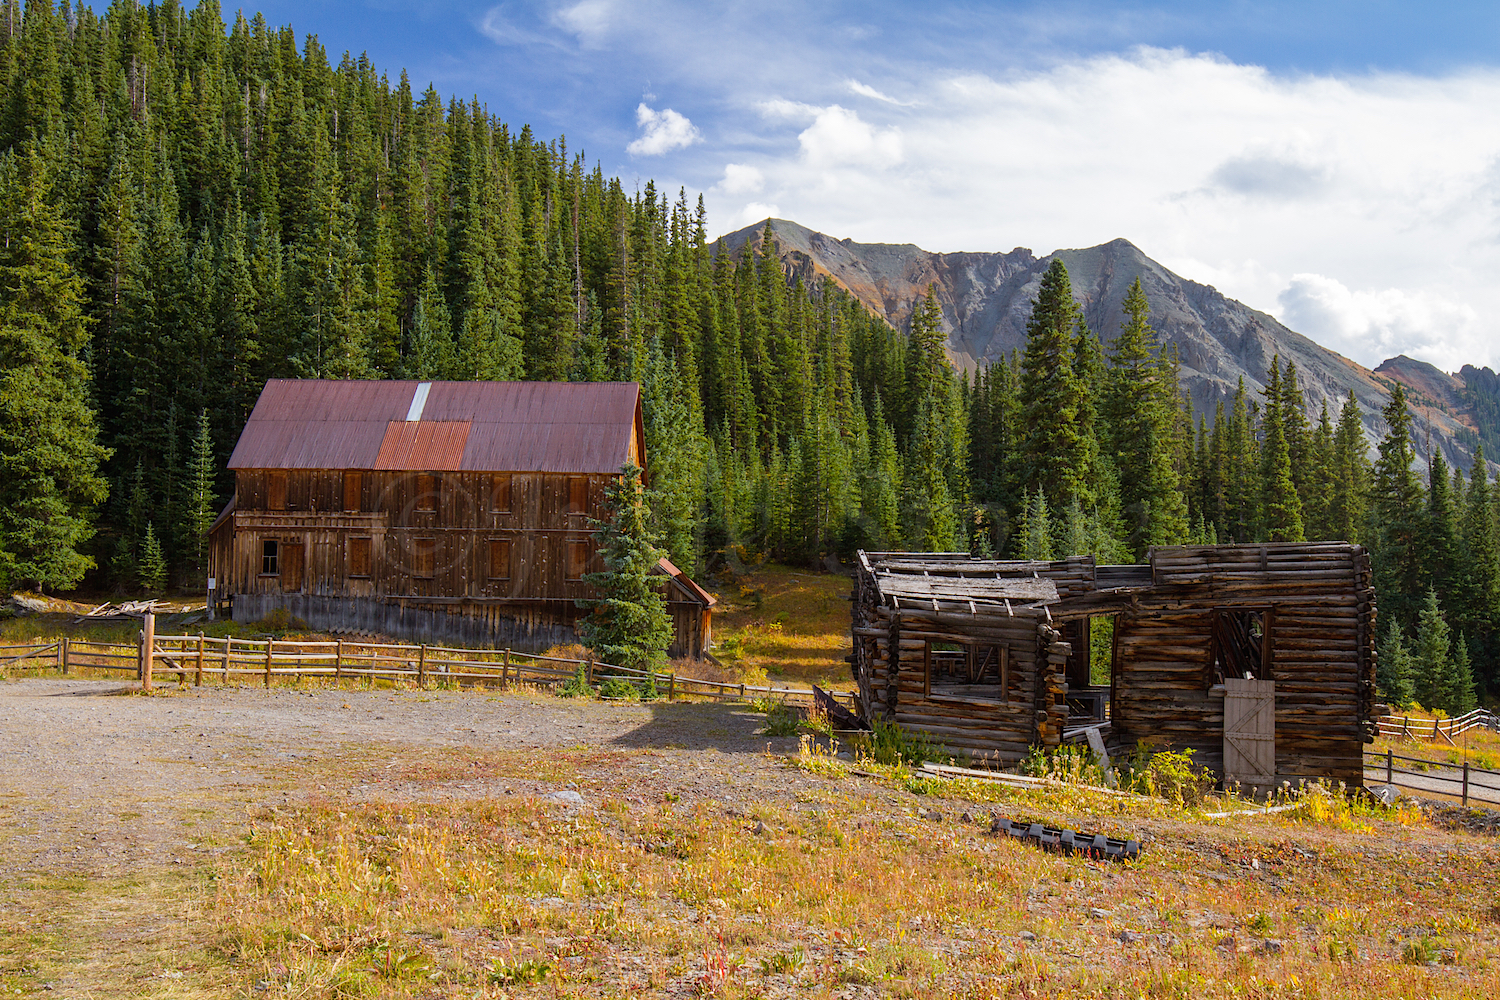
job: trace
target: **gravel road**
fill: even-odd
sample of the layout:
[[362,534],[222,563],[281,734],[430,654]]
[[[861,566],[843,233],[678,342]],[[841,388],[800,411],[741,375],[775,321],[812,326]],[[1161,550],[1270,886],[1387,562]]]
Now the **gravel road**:
[[[1462,772],[1459,768],[1436,767],[1428,771],[1419,773],[1395,771],[1392,781],[1398,788],[1421,796],[1434,795],[1456,800],[1460,797]],[[1500,777],[1491,772],[1472,771],[1470,780],[1469,801],[1500,805]],[[1386,772],[1383,766],[1367,767],[1365,774],[1366,787],[1386,784]]]
[[498,776],[468,780],[407,782],[411,767],[444,751],[471,749],[484,752],[583,747],[647,753],[600,755],[594,784],[615,794],[662,793],[729,799],[778,798],[800,779],[764,763],[765,749],[790,750],[796,741],[755,735],[763,717],[740,708],[707,704],[625,704],[484,691],[434,692],[334,689],[168,688],[146,697],[119,681],[42,679],[0,682],[0,834],[9,849],[0,856],[0,880],[31,871],[106,876],[145,866],[180,863],[197,850],[219,849],[256,811],[298,796],[324,794],[400,801],[406,794],[458,798],[552,790],[545,780]]

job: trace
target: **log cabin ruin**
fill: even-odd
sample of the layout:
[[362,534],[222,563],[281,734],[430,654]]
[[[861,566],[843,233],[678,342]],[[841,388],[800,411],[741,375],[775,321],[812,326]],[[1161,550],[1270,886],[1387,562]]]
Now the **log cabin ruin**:
[[[533,651],[576,641],[577,599],[595,596],[583,575],[601,569],[590,522],[605,517],[605,488],[627,462],[646,466],[639,386],[631,383],[458,382],[274,380],[267,383],[230,458],[236,493],[210,531],[210,599],[241,621],[256,621],[279,608],[321,629],[397,635],[417,640],[504,646]],[[665,558],[657,565],[675,633],[669,655],[701,657],[710,645],[713,597]]]
[[980,561],[962,553],[859,553],[852,609],[853,669],[863,717],[895,722],[957,752],[999,765],[1016,764],[1033,747],[1052,749],[1095,730],[1112,756],[1143,741],[1159,748],[1194,750],[1194,759],[1224,780],[1255,788],[1319,778],[1363,786],[1363,745],[1372,738],[1375,706],[1375,602],[1367,550],[1348,543],[1272,543],[1256,545],[1153,548],[1145,565],[1097,566],[1091,556],[1048,562]]

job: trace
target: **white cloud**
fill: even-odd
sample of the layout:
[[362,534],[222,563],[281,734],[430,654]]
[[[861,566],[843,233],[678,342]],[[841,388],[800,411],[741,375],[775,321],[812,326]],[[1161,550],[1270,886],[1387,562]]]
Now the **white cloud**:
[[773,203],[751,202],[746,204],[738,211],[731,215],[731,231],[735,231],[751,224],[762,221],[768,218],[782,218],[779,206]]
[[563,8],[553,14],[552,21],[559,27],[575,35],[586,48],[597,48],[601,46],[612,24],[614,9],[613,0],[583,0]]
[[1439,78],[1389,74],[1279,77],[1261,68],[1179,51],[1142,49],[999,78],[979,74],[914,77],[900,89],[920,102],[914,111],[873,103],[856,112],[835,104],[798,101],[799,92],[751,103],[761,128],[734,148],[719,149],[715,163],[753,164],[763,177],[760,199],[779,205],[783,216],[836,236],[871,242],[912,242],[936,251],[1093,246],[1122,235],[1187,277],[1210,283],[1370,366],[1399,350],[1443,366],[1499,363],[1500,245],[1500,71],[1467,71]]
[[851,79],[846,82],[847,88],[853,93],[897,106],[906,107],[912,106],[916,102],[908,101],[901,101],[889,96],[874,88],[859,81]]
[[644,132],[627,146],[627,152],[633,155],[659,155],[700,142],[702,138],[701,134],[688,118],[669,108],[658,112],[641,102],[637,109],[637,122]]
[[764,184],[764,176],[760,170],[752,165],[730,163],[725,165],[723,178],[713,189],[728,195],[752,194],[761,190]]
[[1322,343],[1346,354],[1377,353],[1382,359],[1401,354],[1418,357],[1448,371],[1456,371],[1485,351],[1487,337],[1474,308],[1422,290],[1414,293],[1392,288],[1375,291],[1353,291],[1337,280],[1317,274],[1296,274],[1279,296],[1282,322]]
[[857,165],[882,168],[899,163],[903,157],[901,134],[897,128],[878,129],[863,121],[857,113],[835,105],[820,109],[812,125],[801,133],[798,138],[804,160],[814,166]]

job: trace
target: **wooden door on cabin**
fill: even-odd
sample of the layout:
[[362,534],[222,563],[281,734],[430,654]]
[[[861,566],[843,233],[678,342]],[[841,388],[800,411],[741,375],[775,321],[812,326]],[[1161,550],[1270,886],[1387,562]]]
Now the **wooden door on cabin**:
[[280,555],[282,591],[289,593],[301,592],[303,587],[304,555],[304,545],[300,542],[282,542]]
[[1275,727],[1275,681],[1227,677],[1225,685],[1224,722],[1224,774],[1226,783],[1237,782],[1244,786],[1269,787],[1275,784],[1276,764]]

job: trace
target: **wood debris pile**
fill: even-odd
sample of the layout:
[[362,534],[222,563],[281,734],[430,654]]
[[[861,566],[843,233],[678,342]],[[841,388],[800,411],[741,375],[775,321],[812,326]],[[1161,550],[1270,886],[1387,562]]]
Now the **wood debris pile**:
[[143,619],[147,613],[156,613],[166,610],[167,602],[151,599],[139,601],[125,601],[118,604],[107,602],[94,608],[86,614],[75,619],[75,624],[85,621],[121,621],[129,619]]

